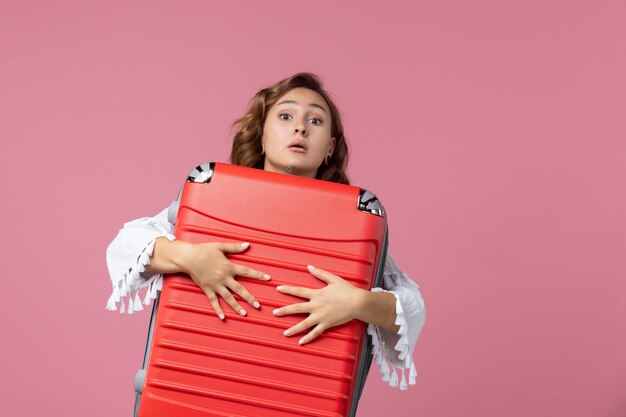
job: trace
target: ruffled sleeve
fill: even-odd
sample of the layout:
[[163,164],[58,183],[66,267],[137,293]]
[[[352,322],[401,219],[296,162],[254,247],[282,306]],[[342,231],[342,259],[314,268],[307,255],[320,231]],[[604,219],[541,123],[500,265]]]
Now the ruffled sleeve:
[[[146,217],[127,222],[109,245],[106,251],[106,260],[112,284],[112,291],[106,306],[106,310],[117,310],[117,303],[120,303],[120,314],[130,314],[144,309],[139,294],[139,290],[148,286],[143,302],[146,305],[150,305],[152,300],[156,298],[158,290],[162,290],[163,280],[163,273],[151,273],[145,270],[146,266],[150,264],[150,258],[153,252],[156,238],[164,236],[170,241],[174,241],[173,226],[167,219],[168,207],[153,217]],[[125,296],[127,298],[128,308],[126,308]]]
[[[406,370],[409,374],[408,383],[413,386],[417,375],[412,355],[421,330],[425,322],[426,310],[418,285],[406,274],[400,270],[388,250],[385,264],[383,288],[375,287],[370,291],[377,292],[391,292],[396,298],[396,317],[395,324],[400,327],[397,333],[385,328],[368,323],[368,332],[372,337],[375,360],[384,381],[393,387],[398,387],[402,390],[407,390]],[[402,375],[399,382],[396,367]]]

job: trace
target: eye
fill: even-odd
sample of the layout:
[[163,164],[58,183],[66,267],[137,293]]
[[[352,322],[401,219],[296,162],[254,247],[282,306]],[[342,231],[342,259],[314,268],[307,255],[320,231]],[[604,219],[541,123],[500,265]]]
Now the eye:
[[319,125],[323,123],[324,122],[320,119],[316,118],[313,118],[309,120],[313,120],[318,122],[313,124],[318,125]]
[[[282,120],[288,120],[289,117],[292,117],[287,113],[281,113],[277,116]],[[284,118],[281,116],[288,116],[288,118]]]

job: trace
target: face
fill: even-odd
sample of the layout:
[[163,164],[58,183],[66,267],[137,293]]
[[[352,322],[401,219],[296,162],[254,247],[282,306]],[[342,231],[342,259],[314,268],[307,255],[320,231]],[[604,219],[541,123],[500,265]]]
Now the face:
[[265,151],[265,157],[264,170],[285,173],[314,178],[319,167],[327,155],[332,155],[337,140],[331,136],[331,117],[330,110],[323,97],[317,93],[306,88],[299,87],[291,90],[278,99],[274,105],[269,109],[264,126],[262,141]]

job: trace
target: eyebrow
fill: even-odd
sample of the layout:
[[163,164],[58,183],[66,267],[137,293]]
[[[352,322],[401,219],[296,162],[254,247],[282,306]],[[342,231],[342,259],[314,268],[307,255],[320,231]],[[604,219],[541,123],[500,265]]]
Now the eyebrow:
[[[284,100],[279,103],[276,105],[285,104],[298,104],[296,101],[292,100]],[[318,104],[314,103],[310,103],[309,106],[310,107],[315,107],[320,109],[325,112],[327,111],[323,108],[323,107]]]

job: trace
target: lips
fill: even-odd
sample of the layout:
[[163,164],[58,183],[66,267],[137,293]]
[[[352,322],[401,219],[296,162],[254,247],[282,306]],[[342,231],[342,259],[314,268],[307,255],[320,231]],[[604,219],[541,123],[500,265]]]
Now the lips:
[[308,147],[305,141],[303,140],[296,140],[292,142],[288,147],[289,148],[301,149],[305,151],[308,150]]

